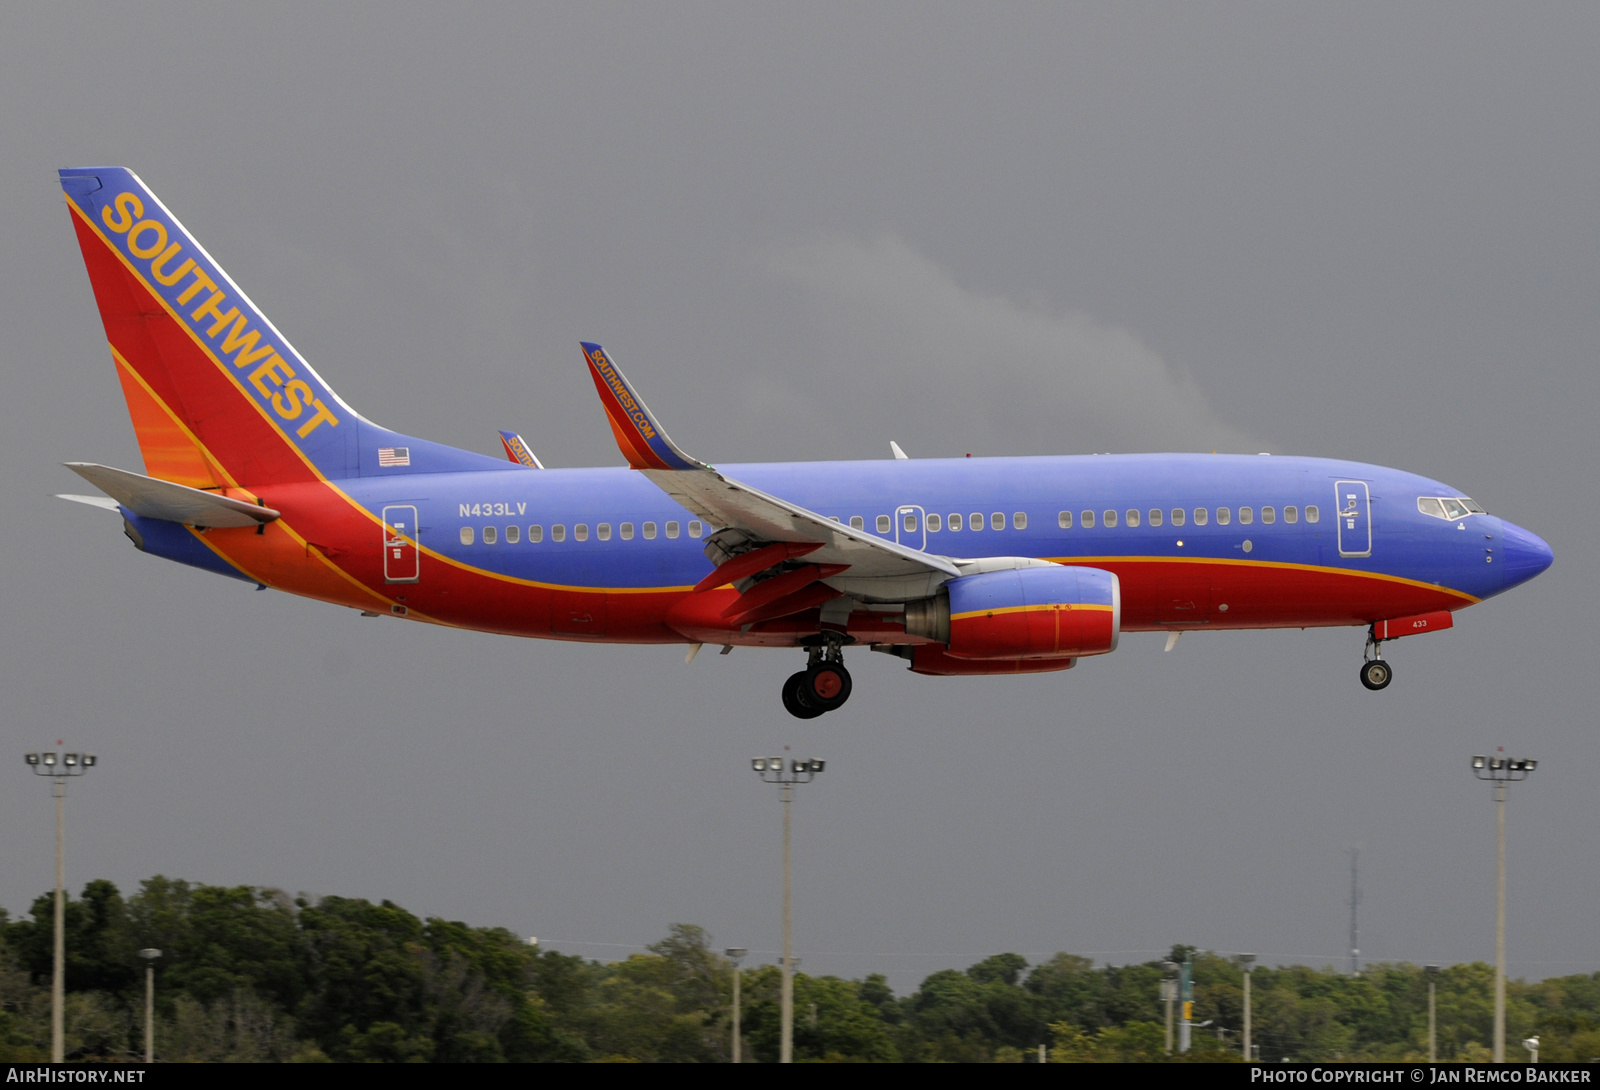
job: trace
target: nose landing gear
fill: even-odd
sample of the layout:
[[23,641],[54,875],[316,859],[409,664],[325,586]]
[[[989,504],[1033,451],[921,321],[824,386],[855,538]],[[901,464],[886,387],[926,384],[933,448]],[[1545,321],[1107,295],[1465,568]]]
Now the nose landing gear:
[[843,706],[853,691],[852,679],[842,660],[842,641],[834,639],[809,647],[809,667],[787,678],[781,691],[784,708],[797,718],[810,719]]
[[1393,679],[1392,666],[1381,658],[1381,642],[1370,629],[1364,654],[1364,661],[1360,671],[1361,684],[1370,691],[1377,691],[1386,688]]

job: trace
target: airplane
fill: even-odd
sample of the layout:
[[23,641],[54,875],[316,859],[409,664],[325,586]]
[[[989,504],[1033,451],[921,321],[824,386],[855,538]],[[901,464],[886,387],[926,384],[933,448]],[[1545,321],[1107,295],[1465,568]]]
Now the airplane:
[[501,432],[505,460],[396,433],[365,419],[334,392],[136,175],[123,167],[63,168],[60,180],[145,465],[143,474],[86,462],[68,465],[104,495],[64,497],[118,512],[134,545],[155,556],[377,616],[547,640],[688,645],[688,661],[704,646],[797,648],[807,663],[782,684],[783,707],[802,720],[839,709],[854,691],[843,649],[864,647],[904,659],[915,674],[946,676],[1057,672],[1116,649],[1122,632],[1167,632],[1167,651],[1188,631],[1354,626],[1367,629],[1360,682],[1381,691],[1394,676],[1382,645],[1400,637],[1452,628],[1455,612],[1532,579],[1552,564],[1552,549],[1533,533],[1489,514],[1457,488],[1414,474],[1353,461],[1240,454],[1163,454],[917,459],[895,444],[885,460],[712,466],[683,452],[601,345],[582,341],[582,353],[627,468],[545,468],[516,432]]

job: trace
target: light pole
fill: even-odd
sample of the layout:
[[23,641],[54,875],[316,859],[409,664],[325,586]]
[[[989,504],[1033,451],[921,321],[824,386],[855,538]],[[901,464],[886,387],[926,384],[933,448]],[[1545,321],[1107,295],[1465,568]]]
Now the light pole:
[[748,952],[746,948],[727,948],[724,952],[733,964],[732,1005],[732,1038],[731,1063],[738,1064],[742,1062],[741,1047],[741,976],[740,963]]
[[1238,955],[1243,971],[1243,1054],[1245,1062],[1252,1062],[1252,1024],[1251,979],[1256,955],[1252,953]]
[[138,951],[138,956],[146,960],[145,1035],[145,1063],[153,1063],[154,1041],[153,1008],[154,972],[154,960],[162,956],[162,951],[154,948],[145,948]]
[[94,754],[71,752],[58,754],[53,751],[27,753],[26,760],[34,774],[52,778],[52,794],[56,801],[56,857],[54,915],[54,942],[52,996],[52,1062],[59,1063],[64,1061],[64,869],[64,799],[67,779],[83,775],[97,760]]
[[1181,1018],[1178,1028],[1179,1035],[1178,1048],[1179,1053],[1186,1053],[1190,1051],[1193,1022],[1193,1005],[1192,954],[1181,964],[1179,982],[1181,1009]]
[[779,784],[783,811],[783,945],[780,979],[780,1063],[792,1063],[793,1015],[793,988],[792,975],[794,964],[791,954],[791,878],[790,855],[790,805],[795,784],[809,782],[826,767],[823,760],[786,759],[782,757],[754,758],[751,765],[764,782]]
[[1506,783],[1524,780],[1538,765],[1533,759],[1508,759],[1502,756],[1475,755],[1472,759],[1472,768],[1477,778],[1494,784],[1497,813],[1497,906],[1495,997],[1493,1063],[1505,1063],[1505,832],[1504,809]]
[[1173,1050],[1173,1025],[1174,1003],[1177,997],[1178,984],[1175,975],[1180,967],[1176,962],[1166,960],[1161,963],[1165,975],[1161,982],[1160,996],[1165,1005],[1165,1051],[1170,1055]]
[[1424,967],[1428,978],[1429,1000],[1429,1018],[1428,1022],[1429,1044],[1429,1063],[1437,1063],[1436,1036],[1437,1025],[1436,1018],[1436,984],[1440,966],[1436,964],[1429,964]]

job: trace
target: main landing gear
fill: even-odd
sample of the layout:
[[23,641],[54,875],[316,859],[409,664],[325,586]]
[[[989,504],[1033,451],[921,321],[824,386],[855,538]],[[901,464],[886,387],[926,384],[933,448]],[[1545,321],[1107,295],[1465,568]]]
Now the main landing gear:
[[784,707],[793,716],[803,719],[814,718],[843,706],[851,694],[853,687],[851,676],[842,661],[842,641],[834,638],[808,648],[809,660],[807,668],[790,676],[783,684],[782,699]]
[[1361,684],[1370,691],[1377,691],[1386,688],[1393,679],[1392,666],[1381,658],[1381,643],[1369,628],[1367,643],[1364,652],[1364,661],[1360,671]]

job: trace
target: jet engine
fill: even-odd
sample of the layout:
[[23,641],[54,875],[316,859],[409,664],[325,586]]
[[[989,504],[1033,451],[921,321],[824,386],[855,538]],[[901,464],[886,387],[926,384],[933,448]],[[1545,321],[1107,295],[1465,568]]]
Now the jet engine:
[[[1116,648],[1120,633],[1121,611],[1120,583],[1115,573],[1093,568],[1058,565],[981,573],[950,580],[935,597],[908,602],[905,613],[906,633],[945,644],[944,653],[927,656],[929,672],[956,673],[959,659],[977,668],[970,672],[990,672],[983,666],[992,663],[996,672],[1031,672],[1035,669],[1066,669],[1076,657],[1109,653]],[[1030,670],[1013,664],[1023,661],[1040,663]],[[1044,665],[1052,659],[1060,665]]]

